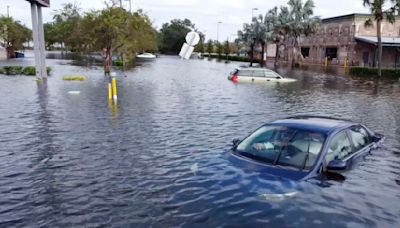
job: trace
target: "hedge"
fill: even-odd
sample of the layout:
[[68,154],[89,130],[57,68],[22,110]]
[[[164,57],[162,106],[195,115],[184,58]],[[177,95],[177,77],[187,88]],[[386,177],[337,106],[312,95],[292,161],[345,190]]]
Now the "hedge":
[[[377,76],[378,74],[378,70],[377,68],[361,67],[351,67],[350,70],[350,74],[358,76]],[[400,69],[388,68],[383,68],[382,71],[382,76],[389,77],[393,77],[400,78]]]
[[[32,76],[36,75],[36,68],[31,66],[25,67],[26,68],[19,66],[5,66],[2,68],[0,68],[0,74],[11,75],[25,75]],[[52,71],[53,70],[49,67],[47,67],[46,70],[47,70],[47,74],[50,75]]]
[[230,56],[229,54],[227,59],[226,55],[220,55],[220,56],[217,54],[202,54],[202,56],[212,58],[217,58],[221,60],[226,60],[228,59],[230,61],[237,61],[246,62],[250,62],[250,59],[248,57],[244,56]]

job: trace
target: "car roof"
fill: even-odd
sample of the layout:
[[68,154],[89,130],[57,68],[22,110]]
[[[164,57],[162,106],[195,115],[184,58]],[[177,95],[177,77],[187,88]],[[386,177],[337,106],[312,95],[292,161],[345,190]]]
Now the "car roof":
[[246,67],[239,67],[235,69],[240,70],[254,70],[254,71],[258,70],[262,71],[260,70],[265,71],[273,71],[267,68],[260,68]]
[[304,115],[302,116],[294,116],[274,121],[269,125],[277,125],[289,127],[310,131],[317,132],[327,135],[333,130],[346,128],[358,124],[349,120],[323,116],[318,116]]

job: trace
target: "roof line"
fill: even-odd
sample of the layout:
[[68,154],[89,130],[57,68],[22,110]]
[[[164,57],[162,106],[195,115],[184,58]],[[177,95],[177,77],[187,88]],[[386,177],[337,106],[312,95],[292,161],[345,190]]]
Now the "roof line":
[[317,115],[298,115],[294,116],[290,116],[285,118],[286,119],[293,119],[310,118],[316,118],[327,119],[336,120],[345,121],[354,122],[351,120],[342,118],[338,118],[329,116]]

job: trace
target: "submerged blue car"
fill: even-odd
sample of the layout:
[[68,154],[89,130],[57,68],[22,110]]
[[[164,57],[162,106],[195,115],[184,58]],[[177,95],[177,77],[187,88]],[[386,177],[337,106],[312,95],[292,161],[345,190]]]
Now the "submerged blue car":
[[234,140],[232,149],[229,153],[228,159],[236,166],[246,169],[254,170],[260,173],[297,181],[313,178],[318,178],[329,172],[339,173],[344,171],[353,167],[356,162],[378,146],[382,140],[383,136],[370,130],[366,127],[362,125],[351,121],[327,117],[315,116],[296,116],[275,121],[264,125],[242,140]]

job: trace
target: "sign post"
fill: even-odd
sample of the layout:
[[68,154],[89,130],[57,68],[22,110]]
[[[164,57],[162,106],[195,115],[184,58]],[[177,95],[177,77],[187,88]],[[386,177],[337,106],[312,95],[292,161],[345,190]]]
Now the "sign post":
[[50,7],[50,0],[27,0],[31,5],[32,26],[32,30],[34,45],[35,60],[36,70],[36,75],[38,79],[47,79],[47,74],[45,60],[46,56],[45,55],[45,47],[44,34],[42,14],[42,7]]

